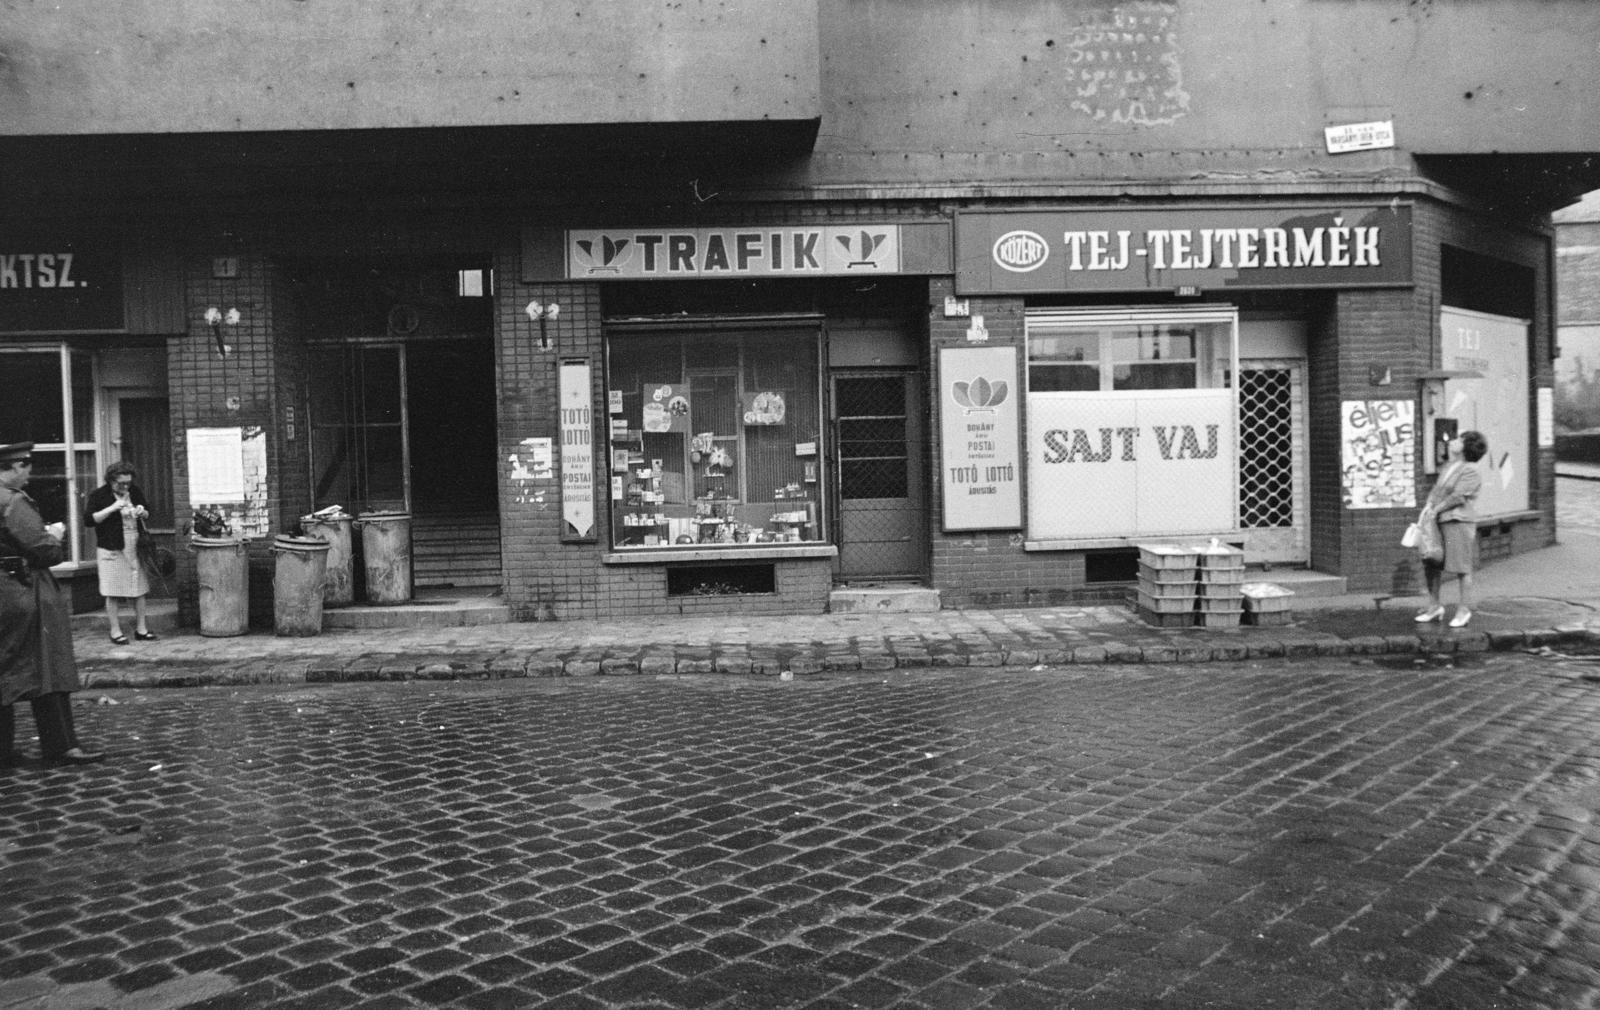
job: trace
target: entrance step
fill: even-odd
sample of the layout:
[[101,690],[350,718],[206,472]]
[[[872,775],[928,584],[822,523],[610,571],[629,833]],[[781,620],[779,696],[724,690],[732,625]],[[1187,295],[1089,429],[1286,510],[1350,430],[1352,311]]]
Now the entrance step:
[[323,608],[323,627],[350,629],[432,627],[455,627],[511,623],[511,612],[500,597],[434,590],[426,591],[419,590],[412,600],[404,603],[379,605],[358,604],[336,608]]
[[936,612],[941,609],[939,590],[925,587],[906,585],[878,585],[874,586],[845,586],[836,588],[830,593],[829,612],[834,614],[851,613],[909,613]]
[[1278,585],[1293,592],[1298,597],[1324,597],[1343,596],[1348,594],[1348,581],[1346,577],[1302,569],[1275,568],[1271,569],[1248,567],[1245,574],[1245,582],[1262,582]]
[[419,588],[434,587],[498,587],[501,583],[501,560],[498,516],[492,512],[418,514],[412,518],[413,583]]

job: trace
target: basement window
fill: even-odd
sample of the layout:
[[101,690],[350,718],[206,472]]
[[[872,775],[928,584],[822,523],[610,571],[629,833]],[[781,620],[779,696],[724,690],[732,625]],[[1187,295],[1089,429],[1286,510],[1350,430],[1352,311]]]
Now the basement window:
[[776,590],[774,565],[695,565],[669,566],[667,570],[668,597],[773,594]]

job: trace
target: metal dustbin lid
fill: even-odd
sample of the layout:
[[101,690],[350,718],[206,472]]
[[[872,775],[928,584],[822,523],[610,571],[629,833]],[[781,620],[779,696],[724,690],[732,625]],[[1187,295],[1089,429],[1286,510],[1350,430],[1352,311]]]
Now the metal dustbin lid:
[[398,520],[409,520],[411,517],[410,513],[401,511],[377,511],[362,514],[356,521],[360,523],[397,521]]
[[329,542],[323,539],[314,537],[301,537],[285,534],[276,536],[274,543],[274,548],[280,550],[313,552],[329,550],[331,546]]
[[242,540],[232,537],[224,537],[220,538],[199,536],[195,535],[190,538],[191,545],[197,547],[217,548],[222,547],[233,547],[241,544]]

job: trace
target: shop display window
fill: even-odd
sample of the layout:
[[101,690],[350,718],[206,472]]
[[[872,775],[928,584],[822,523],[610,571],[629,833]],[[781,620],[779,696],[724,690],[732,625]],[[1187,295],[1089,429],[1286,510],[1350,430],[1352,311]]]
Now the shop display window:
[[824,541],[819,444],[821,429],[818,341],[814,328],[752,331],[696,330],[612,334],[608,344],[609,460],[613,548],[622,550],[791,544]]
[[91,353],[56,345],[42,348],[0,350],[0,369],[8,376],[8,394],[0,400],[0,442],[32,441],[34,464],[26,491],[36,502],[44,522],[63,522],[68,528],[69,561],[76,562],[94,558],[92,530],[84,527],[79,506],[100,482],[97,443],[94,371]]
[[1037,392],[1123,391],[1210,388],[1224,384],[1224,370],[1218,363],[1228,361],[1233,329],[1228,322],[1158,322],[1133,324],[1101,321],[1029,323],[1029,391]]

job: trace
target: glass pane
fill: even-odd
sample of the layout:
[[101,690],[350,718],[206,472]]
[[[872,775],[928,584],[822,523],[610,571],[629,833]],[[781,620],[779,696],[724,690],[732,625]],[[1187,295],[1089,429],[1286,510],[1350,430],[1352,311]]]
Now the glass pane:
[[346,352],[342,349],[310,351],[308,366],[308,393],[311,423],[318,427],[348,422],[347,385],[349,373]]
[[75,451],[76,483],[75,494],[77,507],[72,510],[73,521],[77,526],[77,549],[74,560],[95,558],[95,537],[93,527],[86,524],[82,518],[82,510],[91,491],[103,483],[97,461],[97,454],[94,450]]
[[1042,392],[1075,391],[1098,391],[1100,387],[1100,370],[1098,365],[1043,365],[1033,364],[1029,371],[1029,391]]
[[65,453],[58,451],[40,451],[36,449],[32,452],[33,465],[29,482],[24,490],[37,504],[44,523],[59,522],[68,523],[68,483],[65,468]]
[[352,485],[353,462],[349,449],[348,428],[318,428],[312,430],[312,456],[314,468],[313,500],[317,510],[337,503],[349,511],[356,510]]
[[1099,331],[1094,329],[1081,329],[1074,331],[1029,335],[1029,362],[1097,362],[1099,358]]
[[841,378],[836,384],[837,414],[842,417],[903,415],[905,411],[904,381],[899,377]]
[[73,433],[76,443],[95,443],[98,439],[95,422],[97,415],[95,408],[93,365],[90,352],[71,352],[71,371],[73,422]]
[[906,442],[906,421],[902,418],[841,418],[839,425],[841,455],[848,457],[865,456],[904,455]]
[[1150,327],[1141,327],[1136,329],[1120,329],[1113,331],[1111,340],[1113,360],[1117,362],[1191,360],[1195,357],[1195,332],[1192,328]]
[[6,392],[0,399],[0,442],[32,441],[38,443],[62,443],[65,439],[61,394],[60,356],[56,351],[43,352],[0,353],[0,369],[6,374]]
[[363,350],[358,357],[362,400],[361,413],[368,424],[380,422],[399,423],[402,417],[399,354],[398,348],[369,348]]
[[880,459],[846,459],[841,461],[841,493],[844,498],[854,499],[903,498],[907,496],[908,486],[906,461],[902,458],[884,458]]
[[365,460],[363,470],[367,484],[364,496],[366,503],[393,508],[402,507],[404,500],[403,442],[400,427],[369,427],[363,430]]
[[1117,390],[1163,390],[1196,388],[1195,365],[1189,362],[1182,363],[1118,365],[1114,367],[1113,388]]

